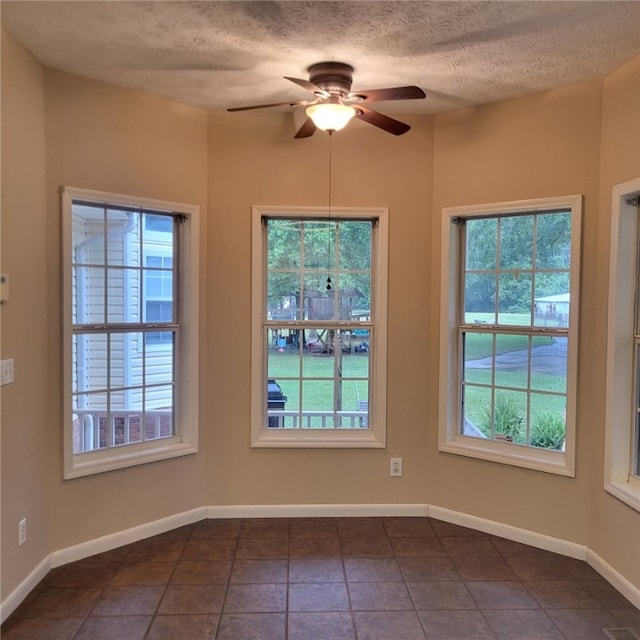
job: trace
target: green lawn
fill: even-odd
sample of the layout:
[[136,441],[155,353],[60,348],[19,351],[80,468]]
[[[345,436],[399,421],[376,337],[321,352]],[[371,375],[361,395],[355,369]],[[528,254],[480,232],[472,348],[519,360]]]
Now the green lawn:
[[[287,399],[285,410],[298,410],[300,406],[300,386],[302,378],[303,410],[329,411],[333,409],[334,386],[333,380],[335,360],[333,355],[304,353],[301,357],[296,347],[288,346],[281,352],[274,347],[269,349],[268,364],[268,377],[276,379]],[[497,393],[507,394],[515,401],[523,417],[526,413],[527,388],[531,389],[531,421],[544,412],[552,412],[563,416],[565,411],[566,376],[535,373],[529,382],[527,371],[496,371]],[[343,353],[342,358],[342,409],[348,411],[358,410],[358,400],[367,400],[368,390],[369,353]],[[486,410],[490,405],[490,389],[480,385],[492,385],[491,371],[487,369],[468,369],[465,378],[465,415],[481,429],[486,417]],[[465,360],[475,360],[491,356],[493,349],[491,334],[469,333],[466,338],[465,351]],[[501,354],[528,349],[529,337],[501,333],[497,338],[496,353]],[[533,347],[552,344],[552,338],[547,336],[535,336],[532,340]],[[508,322],[516,324],[527,316],[512,314]],[[477,317],[484,314],[472,314],[477,319],[486,319]],[[506,386],[516,390],[499,389]]]
[[[490,334],[472,333],[468,333],[465,342],[465,360],[472,360],[481,359],[492,355],[492,346],[493,336]],[[496,346],[496,354],[502,354],[527,349],[529,340],[528,336],[501,334],[497,337]],[[552,338],[547,336],[534,336],[532,343],[533,347],[548,345],[552,344]]]
[[[330,411],[333,407],[334,388],[333,379],[335,361],[333,355],[311,354],[305,353],[302,358],[294,347],[287,347],[284,352],[270,349],[268,361],[268,377],[276,379],[287,399],[285,410],[299,410],[300,387],[299,376],[304,375],[303,387],[304,409]],[[369,359],[367,353],[344,353],[342,357],[342,409],[346,411],[358,411],[358,400],[368,400],[368,373]]]

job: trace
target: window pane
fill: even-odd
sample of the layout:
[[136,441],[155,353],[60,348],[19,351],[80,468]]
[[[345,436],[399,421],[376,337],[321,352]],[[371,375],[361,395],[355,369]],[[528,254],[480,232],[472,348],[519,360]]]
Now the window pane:
[[72,208],[72,254],[71,259],[73,263],[82,264],[104,265],[105,259],[105,213],[103,208],[84,205],[74,204]]
[[72,275],[73,282],[72,301],[72,324],[101,324],[106,323],[105,294],[106,271],[102,268],[90,267],[74,267]]
[[74,358],[73,363],[73,392],[84,392],[107,388],[107,334],[77,334],[72,337]]
[[308,428],[331,428],[335,427],[334,414],[334,387],[333,380],[313,380],[302,382],[302,403],[301,410],[306,416],[307,421],[304,426]]
[[571,213],[538,214],[537,219],[536,248],[536,268],[541,269],[555,269],[559,268],[568,269],[570,265],[571,249]]
[[532,265],[533,243],[533,232],[534,216],[527,215],[500,217],[500,269],[531,269]]
[[300,383],[296,380],[287,380],[268,377],[266,382],[265,413],[267,417],[265,426],[269,428],[300,428],[299,400],[300,390]]
[[491,406],[492,392],[491,388],[465,384],[463,388],[463,422],[461,430],[463,435],[484,438],[491,438]]
[[499,280],[499,311],[498,322],[503,325],[524,326],[530,326],[532,323],[532,278],[530,273],[501,274]]
[[335,260],[335,222],[322,221],[302,222],[303,236],[303,255],[304,253],[303,265],[305,269],[320,271],[330,271]]
[[[159,345],[158,348],[146,349],[144,353],[144,362],[145,384],[149,385],[161,383],[171,383],[175,380],[174,367],[174,331],[164,331],[162,332],[147,333],[147,344]],[[150,339],[154,337],[153,341]]]
[[329,295],[311,287],[317,286],[317,278],[305,277],[305,306],[307,310],[307,319],[312,320],[319,320],[330,321],[337,320],[335,312],[336,310],[335,299],[333,295]]
[[298,273],[280,272],[269,272],[267,276],[267,313],[269,318],[276,320],[292,320],[299,319],[300,277]]
[[567,393],[567,349],[568,339],[564,337],[534,337],[533,341],[531,373],[531,385],[532,389],[548,391],[559,393]]
[[270,219],[267,223],[267,237],[268,249],[267,266],[268,270],[292,269],[297,270],[301,263],[300,259],[301,243],[301,229],[302,225],[299,221]]
[[136,334],[132,333],[113,333],[108,336],[109,348],[109,385],[111,388],[124,387],[132,384],[130,367],[130,363],[126,362],[125,355],[135,343]]
[[[527,396],[526,392],[518,392],[501,389],[496,389],[494,396],[493,411],[493,427],[494,437],[498,439],[502,439],[519,444],[525,443],[526,437],[527,415]],[[489,411],[487,407],[486,414],[487,419]]]
[[266,330],[267,338],[267,372],[268,376],[277,378],[283,376],[291,377],[300,375],[300,354],[298,341],[301,330],[292,330],[280,328]]
[[466,223],[466,270],[495,270],[497,265],[497,219],[493,218],[469,220]]
[[368,378],[369,372],[369,362],[370,336],[368,331],[359,329],[360,330],[346,331],[343,332],[343,349],[341,361],[341,369],[343,377],[355,377]]
[[366,428],[368,425],[368,396],[366,393],[366,387],[362,387],[362,381],[345,380],[341,383],[342,407],[340,411],[337,427],[342,428]]
[[139,279],[140,271],[136,268],[117,268],[108,270],[108,298],[107,323],[137,323],[141,322],[140,311],[140,294]]
[[107,423],[107,394],[103,393],[95,394],[79,394],[73,397],[72,401],[73,411],[72,417],[73,423],[73,453],[80,453],[106,447],[107,443],[106,433]]
[[495,275],[491,274],[468,274],[465,279],[464,294],[464,313],[465,321],[471,323],[485,323],[494,324],[496,320],[495,317],[495,301],[497,281]]
[[173,435],[173,427],[174,387],[171,385],[148,386],[145,393],[144,413],[145,417],[145,439],[154,439]]
[[530,446],[557,450],[563,448],[566,431],[565,417],[566,405],[566,397],[532,393],[530,400],[531,404],[530,427]]
[[338,265],[341,270],[370,270],[371,260],[372,223],[368,221],[346,221],[339,224],[339,256]]
[[309,333],[309,341],[307,344],[307,351],[303,358],[303,377],[310,377],[333,378],[335,374],[335,369],[334,348],[336,341],[336,331],[332,329],[317,329]]
[[536,278],[535,309],[535,326],[562,327],[568,327],[569,323],[570,300],[569,287],[569,272],[540,273]]
[[473,382],[485,384],[492,384],[492,377],[494,346],[494,336],[490,333],[485,333],[463,332],[461,339],[461,345],[464,356],[462,379],[466,382]]
[[139,213],[114,210],[107,210],[106,216],[107,228],[107,261],[109,266],[140,266],[139,225]]
[[528,385],[530,352],[529,347],[530,338],[526,335],[504,334],[496,334],[495,383],[499,386],[521,388],[526,389]]
[[[314,321],[325,323],[349,322],[355,319],[371,320],[371,276],[373,223],[369,221],[309,220],[268,220],[266,224],[267,264],[266,281],[267,306],[265,319],[270,325],[264,327],[267,381],[266,424],[267,428],[360,428],[368,426],[368,392],[370,327],[355,330],[337,325],[319,326]],[[305,323],[298,327],[271,325],[279,320]],[[359,394],[363,394],[363,406],[359,408]]]
[[145,214],[144,217],[144,231],[159,232],[169,234],[173,233],[173,226],[174,224],[173,217],[169,215]]

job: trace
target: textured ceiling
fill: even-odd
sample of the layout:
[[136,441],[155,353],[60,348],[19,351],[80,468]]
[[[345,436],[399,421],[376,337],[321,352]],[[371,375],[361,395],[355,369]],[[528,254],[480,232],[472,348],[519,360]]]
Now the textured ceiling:
[[3,26],[47,66],[129,88],[140,89],[207,109],[304,99],[310,95],[282,76],[306,78],[308,65],[329,59],[346,62],[355,67],[353,89],[365,89],[414,84],[427,91],[427,100],[379,103],[376,108],[386,113],[432,113],[529,94],[605,75],[640,52],[640,1],[560,1],[353,2],[349,1],[223,2],[162,1],[154,2],[101,1],[71,2],[63,0],[48,2],[3,0],[0,5]]

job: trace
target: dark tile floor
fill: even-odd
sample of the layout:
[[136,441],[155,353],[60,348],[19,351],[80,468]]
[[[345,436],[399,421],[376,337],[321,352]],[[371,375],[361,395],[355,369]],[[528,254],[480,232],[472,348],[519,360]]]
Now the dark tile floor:
[[603,628],[629,629],[626,638],[640,637],[640,612],[585,563],[429,518],[318,518],[308,519],[207,520],[52,570],[2,627],[2,640],[492,640],[607,639]]

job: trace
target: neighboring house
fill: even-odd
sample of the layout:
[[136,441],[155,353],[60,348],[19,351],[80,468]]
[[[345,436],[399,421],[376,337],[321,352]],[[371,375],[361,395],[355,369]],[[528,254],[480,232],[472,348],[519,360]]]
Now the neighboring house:
[[[145,419],[145,439],[171,434],[171,410],[164,416],[160,410],[170,410],[173,405],[173,389],[171,385],[152,386],[154,377],[161,376],[173,367],[172,333],[164,331],[143,333],[136,330],[126,331],[126,325],[144,322],[170,322],[173,314],[173,239],[171,218],[153,215],[140,215],[123,211],[109,211],[106,218],[96,215],[96,208],[75,205],[73,218],[74,256],[74,325],[99,325],[103,323],[118,323],[124,326],[123,332],[107,338],[105,333],[86,333],[76,338],[73,354],[74,388],[91,393],[77,393],[74,408],[78,419],[74,421],[74,450],[78,452],[92,450],[106,446],[106,427],[111,424],[114,431],[114,445],[142,440],[141,417],[143,411],[150,416]],[[115,393],[100,393],[108,388],[121,390]],[[108,359],[112,365],[109,371],[106,366]]]
[[562,294],[539,297],[534,299],[535,306],[534,319],[536,326],[544,326],[548,325],[556,327],[560,326],[567,327],[569,318],[570,293],[564,293]]

